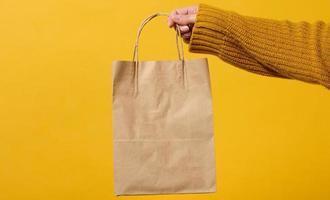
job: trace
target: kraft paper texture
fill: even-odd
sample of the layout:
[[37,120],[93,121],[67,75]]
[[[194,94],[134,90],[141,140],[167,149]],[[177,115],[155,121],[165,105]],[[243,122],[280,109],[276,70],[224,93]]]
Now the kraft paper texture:
[[113,80],[113,101],[114,159],[115,194],[120,195],[151,194],[198,193],[215,192],[216,189],[212,105],[208,64],[206,59],[197,59],[193,60],[185,60],[183,65],[180,60],[174,61],[149,61],[139,62],[138,68],[133,61],[114,61],[112,70]]

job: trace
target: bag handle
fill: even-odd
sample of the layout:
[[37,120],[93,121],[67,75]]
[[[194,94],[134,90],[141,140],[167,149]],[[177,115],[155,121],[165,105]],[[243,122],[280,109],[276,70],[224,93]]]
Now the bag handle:
[[[134,86],[135,84],[134,91],[134,92],[135,97],[138,93],[138,67],[139,63],[138,54],[138,45],[142,30],[147,23],[156,17],[161,16],[169,16],[169,13],[157,12],[144,19],[139,28],[137,34],[136,42],[135,43],[133,56],[134,70]],[[176,43],[178,54],[179,60],[180,60],[182,64],[183,81],[183,85],[185,88],[185,79],[186,81],[185,74],[185,68],[184,57],[183,44],[179,25],[176,25]],[[180,41],[180,46],[179,43],[179,39]]]
[[[167,13],[161,12],[157,12],[159,13],[155,13],[144,19],[139,28],[137,34],[137,36],[134,48],[133,58],[133,62],[134,62],[137,64],[139,60],[138,59],[138,45],[141,33],[146,24],[150,21],[156,17],[161,16],[169,16],[169,14]],[[180,29],[178,25],[176,25],[176,43],[178,54],[179,60],[183,63],[184,59],[183,44],[181,37],[181,34]],[[180,46],[179,43],[179,39],[180,41]]]

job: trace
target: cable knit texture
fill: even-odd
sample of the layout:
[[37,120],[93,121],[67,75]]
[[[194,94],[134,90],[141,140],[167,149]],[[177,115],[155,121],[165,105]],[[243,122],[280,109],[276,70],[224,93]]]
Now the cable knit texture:
[[194,26],[189,46],[189,51],[197,53],[207,53],[212,54],[233,65],[251,72],[268,76],[302,80],[302,81],[321,84],[330,89],[330,26],[322,21],[318,21],[312,24],[304,21],[295,23],[293,22],[259,18],[257,17],[243,16],[231,11],[227,11],[204,4],[200,4],[195,25]]

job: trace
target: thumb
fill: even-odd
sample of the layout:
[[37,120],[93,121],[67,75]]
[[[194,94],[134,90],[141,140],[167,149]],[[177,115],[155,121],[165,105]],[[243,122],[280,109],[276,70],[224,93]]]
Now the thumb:
[[186,25],[195,23],[196,19],[196,14],[192,14],[188,15],[176,15],[172,16],[172,19],[176,24],[181,25]]

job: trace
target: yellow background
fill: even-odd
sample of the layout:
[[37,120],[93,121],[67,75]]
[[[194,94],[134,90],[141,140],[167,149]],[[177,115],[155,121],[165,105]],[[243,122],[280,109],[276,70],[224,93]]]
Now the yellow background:
[[[199,3],[195,1],[164,1],[146,0],[142,1],[84,0],[32,0],[28,1],[8,0],[0,0],[0,200],[22,199],[27,200],[49,199],[54,200],[93,200],[115,199],[113,184],[113,154],[111,116],[111,62],[116,59],[131,59],[133,47],[137,29],[142,19],[155,11],[169,11],[174,8]],[[262,77],[233,67],[212,56],[207,56],[209,58],[214,106],[217,172],[217,192],[212,194],[123,197],[118,199],[158,200],[162,199],[177,200],[217,199],[232,200],[330,200],[330,91],[321,86],[312,85],[296,81]],[[330,0],[297,1],[279,0],[274,1],[256,0],[210,0],[202,2],[247,15],[296,21],[305,20],[312,22],[318,19],[329,21]],[[140,59],[176,59],[174,32],[166,28],[166,18],[152,21],[146,28],[141,39]],[[186,47],[186,57],[193,58],[206,56],[188,53]]]

